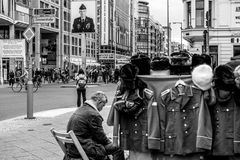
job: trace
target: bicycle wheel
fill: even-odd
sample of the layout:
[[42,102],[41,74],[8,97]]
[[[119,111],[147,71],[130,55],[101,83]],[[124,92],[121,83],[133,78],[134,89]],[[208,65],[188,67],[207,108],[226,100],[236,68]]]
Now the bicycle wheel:
[[35,93],[38,89],[38,83],[34,82],[36,83],[33,83],[33,92]]
[[12,87],[13,92],[20,92],[22,89],[22,84],[19,82],[17,82],[13,84]]

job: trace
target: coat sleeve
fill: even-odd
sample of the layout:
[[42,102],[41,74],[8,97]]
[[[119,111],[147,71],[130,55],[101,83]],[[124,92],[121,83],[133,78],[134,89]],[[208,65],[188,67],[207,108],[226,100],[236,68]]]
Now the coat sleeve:
[[159,126],[160,118],[158,112],[157,102],[153,100],[155,99],[153,97],[148,106],[147,116],[148,118],[148,147],[149,149],[153,149],[160,150],[160,124]]
[[105,145],[110,144],[111,142],[106,135],[103,128],[102,124],[103,120],[101,116],[102,115],[96,115],[92,116],[90,120],[90,124],[92,132],[93,140],[100,144]]
[[77,31],[77,19],[78,18],[74,19],[73,26],[72,33],[76,33]]
[[159,150],[160,152],[164,150],[164,137],[165,119],[165,106],[162,101],[161,97],[157,97],[159,98],[158,102],[154,100],[154,98],[153,97],[150,103],[149,102],[148,111],[148,148],[150,149]]
[[111,106],[108,116],[107,120],[107,124],[110,126],[113,126],[114,124],[114,113],[115,109],[113,104],[116,102],[116,97],[120,89],[120,85],[121,85],[119,82],[116,90],[116,93]]

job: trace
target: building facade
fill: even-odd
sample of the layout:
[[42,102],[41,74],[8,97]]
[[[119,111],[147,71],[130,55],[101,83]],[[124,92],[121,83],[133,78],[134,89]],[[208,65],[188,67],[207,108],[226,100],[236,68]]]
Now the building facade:
[[0,83],[6,82],[8,79],[8,75],[10,71],[11,70],[15,71],[18,70],[22,70],[26,64],[26,52],[25,48],[26,48],[25,40],[20,40],[23,38],[22,34],[29,24],[29,5],[30,5],[28,0],[0,0],[0,55]]
[[163,43],[164,37],[164,30],[161,24],[155,20],[150,16],[149,7],[148,5],[149,3],[145,1],[138,1],[138,14],[136,22],[136,31],[137,43],[137,47],[136,47],[138,52],[143,54],[151,58],[158,56],[159,56],[164,53]]
[[71,18],[71,0],[42,0],[38,1],[32,1],[32,8],[53,8],[56,10],[56,14],[55,23],[47,24],[34,24],[35,33],[34,46],[35,63],[36,68],[52,69],[53,68],[69,69],[72,72],[77,72],[78,68],[83,67],[84,62],[86,58],[86,66],[91,65],[96,65],[97,59],[97,35],[94,33],[86,33],[85,40],[85,47],[82,46],[82,38],[80,34],[73,34],[71,31],[72,27]]
[[184,6],[183,34],[183,38],[189,42],[190,42],[190,52],[200,54],[204,52],[204,40],[203,31],[208,30],[207,23],[207,19],[206,13],[208,12],[209,22],[208,20],[209,28],[209,52],[212,58],[213,68],[219,64],[223,64],[229,61],[232,56],[240,55],[240,46],[239,42],[240,36],[240,2],[237,0],[183,0]]
[[150,52],[149,47],[150,49],[149,38],[149,20],[150,16],[148,2],[144,1],[138,1],[138,16],[136,21],[136,25],[137,43],[137,48],[138,52],[143,54],[147,56],[150,56]]
[[102,0],[101,3],[101,22],[99,34],[101,35],[101,43],[99,56],[99,60],[102,64],[107,65],[112,67],[116,67],[119,63],[119,65],[123,64],[128,61],[132,53],[131,54],[130,43],[130,37],[131,33],[130,26],[130,11],[131,1],[129,0],[120,1],[114,0]]

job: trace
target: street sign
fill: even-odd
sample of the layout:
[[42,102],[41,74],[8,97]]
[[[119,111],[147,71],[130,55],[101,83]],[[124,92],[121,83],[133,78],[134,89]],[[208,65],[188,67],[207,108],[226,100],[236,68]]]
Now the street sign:
[[52,8],[37,8],[33,9],[33,15],[34,15],[33,19],[33,23],[43,24],[46,23],[55,23],[55,20],[56,10]]
[[33,11],[34,16],[41,15],[55,15],[55,9],[51,8],[34,8]]
[[30,41],[35,35],[33,31],[29,26],[24,32],[23,34],[24,38],[28,41]]
[[38,23],[42,24],[47,23],[55,23],[55,17],[53,16],[35,16],[37,17],[33,17],[33,23],[36,23],[34,24]]

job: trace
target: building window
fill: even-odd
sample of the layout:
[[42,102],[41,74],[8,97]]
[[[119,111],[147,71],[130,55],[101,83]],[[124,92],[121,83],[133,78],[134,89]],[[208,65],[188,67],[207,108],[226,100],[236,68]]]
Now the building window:
[[7,26],[0,26],[0,39],[9,39],[9,27]]
[[187,28],[191,28],[192,27],[191,20],[191,2],[187,2]]
[[209,26],[212,27],[212,1],[209,1]]
[[67,0],[64,0],[64,7],[67,8]]
[[234,46],[233,47],[233,53],[234,51],[233,56],[237,56],[240,55],[240,45],[236,45]]
[[204,27],[204,0],[196,0],[196,27]]
[[44,2],[41,1],[40,4],[40,8],[44,8]]

